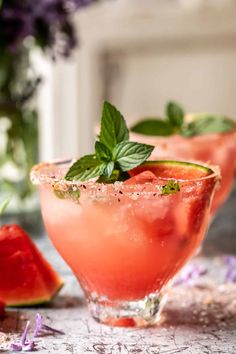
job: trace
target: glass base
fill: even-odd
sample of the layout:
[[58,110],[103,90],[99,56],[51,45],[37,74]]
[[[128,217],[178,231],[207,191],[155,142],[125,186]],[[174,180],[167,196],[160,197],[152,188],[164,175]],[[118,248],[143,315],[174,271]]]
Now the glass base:
[[100,297],[93,293],[87,300],[89,309],[91,314],[98,322],[109,325],[113,326],[134,327],[143,327],[152,326],[160,322],[162,309],[166,301],[167,296],[160,293],[154,293],[147,296],[144,299],[135,301],[110,301],[104,297]]

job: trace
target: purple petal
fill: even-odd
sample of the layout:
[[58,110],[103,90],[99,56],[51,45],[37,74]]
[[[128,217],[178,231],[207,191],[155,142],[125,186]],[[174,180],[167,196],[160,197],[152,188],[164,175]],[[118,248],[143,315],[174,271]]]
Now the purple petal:
[[236,268],[236,258],[235,256],[227,255],[223,257],[223,258],[225,265],[229,266],[232,267],[230,266],[235,266]]
[[11,343],[10,346],[10,350],[15,351],[22,351],[22,344],[18,343]]
[[225,280],[228,281],[232,281],[230,282],[236,283],[236,267],[232,268],[231,266],[226,272],[225,276]]
[[30,322],[31,321],[27,321],[25,328],[20,341],[23,347],[25,345],[29,330]]
[[224,257],[223,258],[224,262],[226,266],[225,281],[228,282],[228,281],[231,282],[236,283],[236,257],[234,256],[228,255]]
[[205,275],[207,272],[206,266],[194,264],[189,264],[183,269],[179,276],[174,283],[174,286],[185,284],[191,285],[193,284],[193,280],[198,278],[201,276]]
[[35,342],[31,340],[31,341],[27,343],[23,346],[22,350],[26,352],[31,351],[32,351],[36,350],[36,346]]
[[35,318],[36,322],[36,325],[34,331],[32,340],[33,339],[35,339],[38,335],[38,334],[42,327],[42,316],[38,313],[37,313]]

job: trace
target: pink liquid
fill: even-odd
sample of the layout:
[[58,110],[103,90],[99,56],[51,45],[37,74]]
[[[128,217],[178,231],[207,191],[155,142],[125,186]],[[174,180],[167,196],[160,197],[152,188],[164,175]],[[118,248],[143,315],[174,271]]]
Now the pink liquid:
[[131,197],[127,190],[130,186],[122,187],[114,193],[114,186],[106,186],[104,191],[90,195],[87,189],[82,189],[79,202],[68,199],[60,199],[56,197],[51,186],[41,184],[40,189],[42,212],[47,232],[58,251],[70,266],[87,294],[95,294],[100,297],[105,295],[108,300],[133,300],[142,299],[148,294],[160,291],[165,284],[174,276],[196,250],[204,237],[208,221],[209,211],[209,204],[215,184],[215,179],[211,178],[192,183],[182,184],[181,191],[173,195],[161,196],[151,184],[147,185],[145,193],[138,189]]

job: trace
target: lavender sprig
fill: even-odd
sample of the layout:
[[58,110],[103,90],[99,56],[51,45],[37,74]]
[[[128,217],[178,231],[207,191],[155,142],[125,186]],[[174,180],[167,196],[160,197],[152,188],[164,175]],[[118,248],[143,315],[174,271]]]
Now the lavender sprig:
[[47,325],[43,324],[43,319],[42,317],[38,312],[35,317],[35,322],[36,322],[32,338],[29,341],[27,338],[29,333],[30,325],[30,321],[27,321],[24,331],[20,340],[20,342],[14,342],[10,344],[10,350],[15,351],[22,351],[29,352],[37,350],[37,345],[35,341],[35,340],[42,331],[47,333],[50,334],[66,334],[62,331],[54,328]]
[[227,282],[231,282],[236,283],[236,257],[234,256],[228,255],[223,257],[224,261],[224,262],[227,268],[226,267],[225,280]]
[[191,264],[188,265],[184,267],[184,268],[177,279],[176,280],[173,285],[176,286],[186,284],[184,285],[193,286],[194,284],[194,280],[204,275],[208,272],[207,268],[205,266],[191,263]]
[[15,52],[22,46],[24,40],[28,37],[34,38],[36,44],[44,50],[49,50],[54,52],[55,46],[57,46],[59,53],[65,56],[69,55],[76,45],[77,41],[75,31],[71,17],[74,11],[90,4],[96,0],[39,0],[35,1],[29,0],[1,0],[0,23],[0,49]]

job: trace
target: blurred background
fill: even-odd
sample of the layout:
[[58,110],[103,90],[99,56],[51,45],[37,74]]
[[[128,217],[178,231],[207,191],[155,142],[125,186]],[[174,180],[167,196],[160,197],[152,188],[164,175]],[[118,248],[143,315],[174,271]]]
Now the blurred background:
[[106,98],[119,108],[130,124],[142,116],[157,116],[162,114],[165,103],[171,99],[178,101],[184,105],[187,111],[212,111],[224,114],[236,119],[236,4],[234,0],[110,0],[103,1],[81,0],[39,0],[35,2],[24,0],[0,0],[0,198],[10,194],[14,196],[11,208],[17,212],[31,211],[38,206],[28,177],[31,166],[38,161],[75,156],[89,152],[92,146],[95,127],[100,118],[102,103]]

